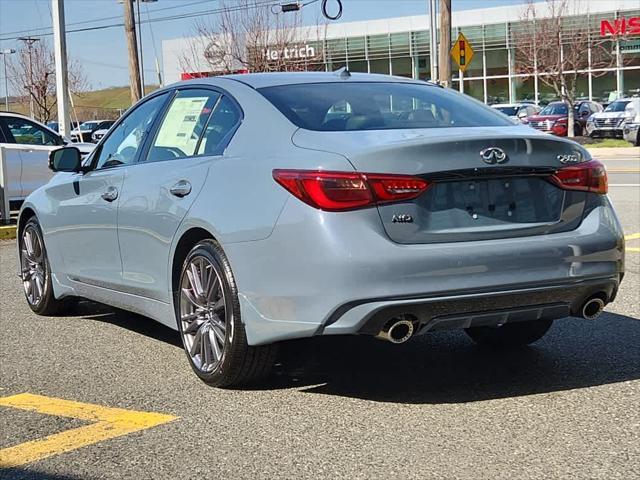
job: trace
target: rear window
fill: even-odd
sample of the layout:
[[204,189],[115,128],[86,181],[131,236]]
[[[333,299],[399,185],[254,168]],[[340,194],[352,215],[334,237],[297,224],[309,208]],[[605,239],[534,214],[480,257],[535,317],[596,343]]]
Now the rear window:
[[458,93],[427,84],[358,82],[342,83],[325,83],[286,85],[258,89],[272,104],[297,126],[306,129],[320,131],[343,131],[366,130],[488,126],[514,126],[510,122],[496,112],[478,102]]

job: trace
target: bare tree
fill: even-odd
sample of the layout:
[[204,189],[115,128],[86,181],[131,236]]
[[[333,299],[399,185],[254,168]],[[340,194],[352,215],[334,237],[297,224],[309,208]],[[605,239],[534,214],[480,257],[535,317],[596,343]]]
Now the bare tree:
[[[533,75],[537,72],[539,80],[553,89],[558,97],[568,105],[568,136],[573,138],[575,121],[573,106],[577,98],[576,87],[579,76],[588,70],[588,58],[591,57],[591,69],[602,69],[616,66],[616,56],[612,49],[611,39],[601,37],[584,23],[584,18],[587,8],[577,0],[547,0],[541,3],[529,0],[521,16],[521,23],[513,26],[511,33],[515,50],[515,66],[517,73]],[[597,76],[607,72],[592,72],[591,76]]]
[[[32,98],[34,105],[34,114],[37,119],[43,122],[47,122],[51,119],[56,108],[55,62],[54,53],[47,42],[42,40],[33,44],[30,51],[26,46],[19,50],[15,58],[9,66],[11,73],[10,77],[13,89],[28,101]],[[74,61],[70,61],[68,67],[69,80],[68,85],[72,93],[78,93],[84,91],[88,84],[85,76],[79,64]]]
[[[189,48],[178,58],[183,71],[197,73],[206,71],[215,74],[224,74],[242,71],[252,72],[291,71],[307,70],[320,61],[321,53],[307,43],[313,36],[313,27],[302,28],[302,18],[299,12],[281,13],[274,13],[273,6],[259,0],[239,0],[235,2],[221,2],[222,12],[213,20],[197,20],[194,25],[196,35],[190,43]],[[319,38],[316,31],[315,39]]]

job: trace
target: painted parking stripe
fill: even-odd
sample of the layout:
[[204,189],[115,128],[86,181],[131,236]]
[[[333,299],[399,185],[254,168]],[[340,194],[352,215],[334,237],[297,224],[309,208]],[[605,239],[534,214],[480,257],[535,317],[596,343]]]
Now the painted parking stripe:
[[0,398],[0,406],[35,412],[42,414],[72,418],[92,422],[88,425],[64,431],[39,439],[26,442],[0,450],[0,468],[11,468],[90,445],[106,440],[153,427],[175,420],[177,417],[164,414],[121,409],[25,393]]
[[[640,233],[632,233],[634,234],[625,235],[625,241],[629,241],[636,240],[640,239]],[[626,246],[625,249],[626,252],[631,252],[636,253],[640,252],[640,247],[632,247]]]

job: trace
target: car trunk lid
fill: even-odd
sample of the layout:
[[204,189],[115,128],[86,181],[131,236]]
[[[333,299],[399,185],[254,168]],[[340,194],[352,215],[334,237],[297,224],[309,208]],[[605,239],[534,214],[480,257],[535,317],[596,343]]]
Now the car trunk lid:
[[412,175],[431,182],[430,188],[416,199],[404,202],[378,205],[378,209],[386,232],[393,241],[407,244],[494,239],[559,232],[576,228],[581,220],[587,193],[564,190],[549,181],[549,177],[560,168],[588,157],[588,153],[575,143],[538,133],[525,127],[501,127],[371,131],[325,132],[297,131],[292,140],[300,147],[331,151],[346,156],[358,172]]

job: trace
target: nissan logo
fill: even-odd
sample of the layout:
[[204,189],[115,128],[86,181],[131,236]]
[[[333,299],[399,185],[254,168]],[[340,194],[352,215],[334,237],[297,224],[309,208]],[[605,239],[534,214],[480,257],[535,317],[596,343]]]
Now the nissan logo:
[[500,148],[496,147],[489,147],[480,151],[480,155],[485,163],[490,164],[495,164],[506,163],[508,160],[507,154]]

